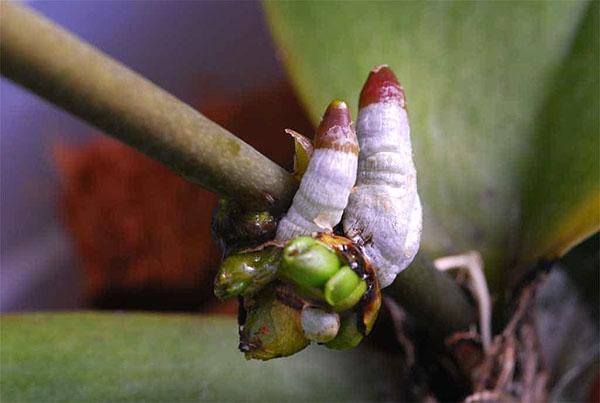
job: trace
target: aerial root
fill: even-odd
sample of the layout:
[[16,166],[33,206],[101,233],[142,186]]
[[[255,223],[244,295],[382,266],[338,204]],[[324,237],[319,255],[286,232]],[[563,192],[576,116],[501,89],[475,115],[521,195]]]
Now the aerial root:
[[442,257],[434,260],[433,263],[436,268],[441,271],[447,271],[453,269],[463,269],[468,275],[467,282],[468,286],[478,305],[479,317],[479,324],[483,348],[486,355],[490,351],[492,335],[491,328],[491,299],[484,273],[483,266],[483,261],[479,252],[475,251],[470,251],[464,254]]

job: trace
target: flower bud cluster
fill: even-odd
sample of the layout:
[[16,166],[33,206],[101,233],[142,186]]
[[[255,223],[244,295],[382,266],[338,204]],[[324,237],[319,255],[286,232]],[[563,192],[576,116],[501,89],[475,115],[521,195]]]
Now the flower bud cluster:
[[[213,226],[226,244],[235,244],[226,253],[252,243],[255,248],[226,258],[215,280],[215,293],[219,298],[242,297],[240,328],[240,348],[248,358],[268,359],[292,354],[314,341],[335,349],[346,349],[356,346],[373,327],[381,302],[380,287],[386,287],[411,263],[419,247],[422,225],[422,209],[417,189],[405,95],[393,72],[386,66],[379,66],[371,71],[360,95],[358,119],[355,132],[347,104],[336,99],[329,105],[321,121],[312,147],[309,140],[292,131],[298,149],[302,150],[295,163],[296,173],[301,182],[291,206],[277,224],[271,215],[258,213],[249,214],[231,207],[215,219]],[[346,238],[333,235],[334,231],[345,234]]]

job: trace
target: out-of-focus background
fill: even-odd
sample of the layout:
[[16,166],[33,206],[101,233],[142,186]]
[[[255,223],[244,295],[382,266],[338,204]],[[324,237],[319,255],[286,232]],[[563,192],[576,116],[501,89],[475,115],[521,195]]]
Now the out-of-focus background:
[[[11,367],[0,383],[8,400],[72,400],[110,396],[117,400],[164,396],[171,400],[209,399],[320,400],[340,395],[365,400],[459,400],[489,396],[511,400],[545,400],[568,401],[598,401],[598,343],[599,179],[599,75],[599,2],[280,2],[264,2],[273,34],[313,123],[331,99],[341,98],[354,107],[370,68],[387,62],[397,73],[408,95],[414,157],[425,217],[418,262],[390,287],[370,344],[384,350],[389,362],[371,353],[327,354],[325,349],[268,364],[245,362],[235,348],[234,320],[157,315],[9,315],[1,365]],[[212,279],[221,255],[209,231],[216,197],[170,172],[165,168],[3,79],[0,86],[0,312],[93,309],[236,313],[236,300],[222,305],[213,296]],[[92,1],[28,2],[33,8],[193,106],[284,167],[291,168],[293,148],[285,127],[311,136],[313,129],[285,74],[259,3],[239,0],[230,2],[191,1],[153,2]],[[472,250],[481,253],[493,308],[493,332],[497,334],[489,355],[480,347],[476,330],[463,333],[471,311],[445,308],[463,306],[460,291],[433,269],[431,260]],[[593,237],[558,260],[553,260],[593,233]]]
[[[210,235],[210,219],[216,200],[213,195],[185,181],[139,153],[103,135],[95,129],[18,87],[3,78],[0,82],[0,271],[0,308],[2,312],[96,308],[121,309],[235,311],[235,305],[219,305],[212,295],[212,279],[220,254]],[[289,127],[310,135],[312,129],[287,80],[266,26],[260,4],[255,2],[156,2],[28,2],[33,8],[198,109],[286,168],[291,167],[292,145],[282,129]]]

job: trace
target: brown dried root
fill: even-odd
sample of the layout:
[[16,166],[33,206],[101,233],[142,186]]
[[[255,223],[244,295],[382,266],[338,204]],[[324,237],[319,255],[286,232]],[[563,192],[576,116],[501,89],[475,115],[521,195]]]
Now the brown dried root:
[[489,352],[484,359],[480,367],[473,371],[473,377],[474,393],[466,398],[465,402],[515,401],[526,402],[545,401],[547,397],[546,386],[548,377],[541,358],[538,336],[536,330],[534,308],[536,290],[540,282],[533,283],[524,289],[519,298],[517,308],[511,320],[501,334],[495,337]]

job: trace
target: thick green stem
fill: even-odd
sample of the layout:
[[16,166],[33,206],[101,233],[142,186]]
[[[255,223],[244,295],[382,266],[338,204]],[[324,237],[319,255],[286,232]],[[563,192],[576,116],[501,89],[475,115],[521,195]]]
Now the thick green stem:
[[384,290],[384,294],[390,295],[397,301],[409,312],[413,314],[418,325],[422,328],[426,328],[430,334],[437,338],[443,338],[454,332],[467,330],[476,320],[476,312],[473,306],[468,300],[465,294],[451,277],[445,273],[437,270],[428,259],[419,254],[413,263],[404,271],[400,273],[392,285]]
[[[24,6],[3,2],[0,5],[0,61],[2,75],[18,83],[44,98],[87,121],[127,144],[158,160],[190,180],[216,193],[239,200],[247,207],[282,211],[287,208],[297,187],[295,180],[283,169],[242,141],[195,110],[129,69]],[[431,321],[432,329],[443,336],[452,331],[465,329],[472,321],[475,314],[459,288],[446,275],[427,267],[413,267],[400,275],[390,290],[399,302],[424,321]]]
[[243,201],[246,206],[283,210],[288,206],[296,188],[295,182],[288,172],[227,131],[149,81],[24,6],[3,2],[0,6],[0,53],[2,75],[20,84],[44,98],[89,122],[125,143],[160,161],[183,176],[214,192]]

